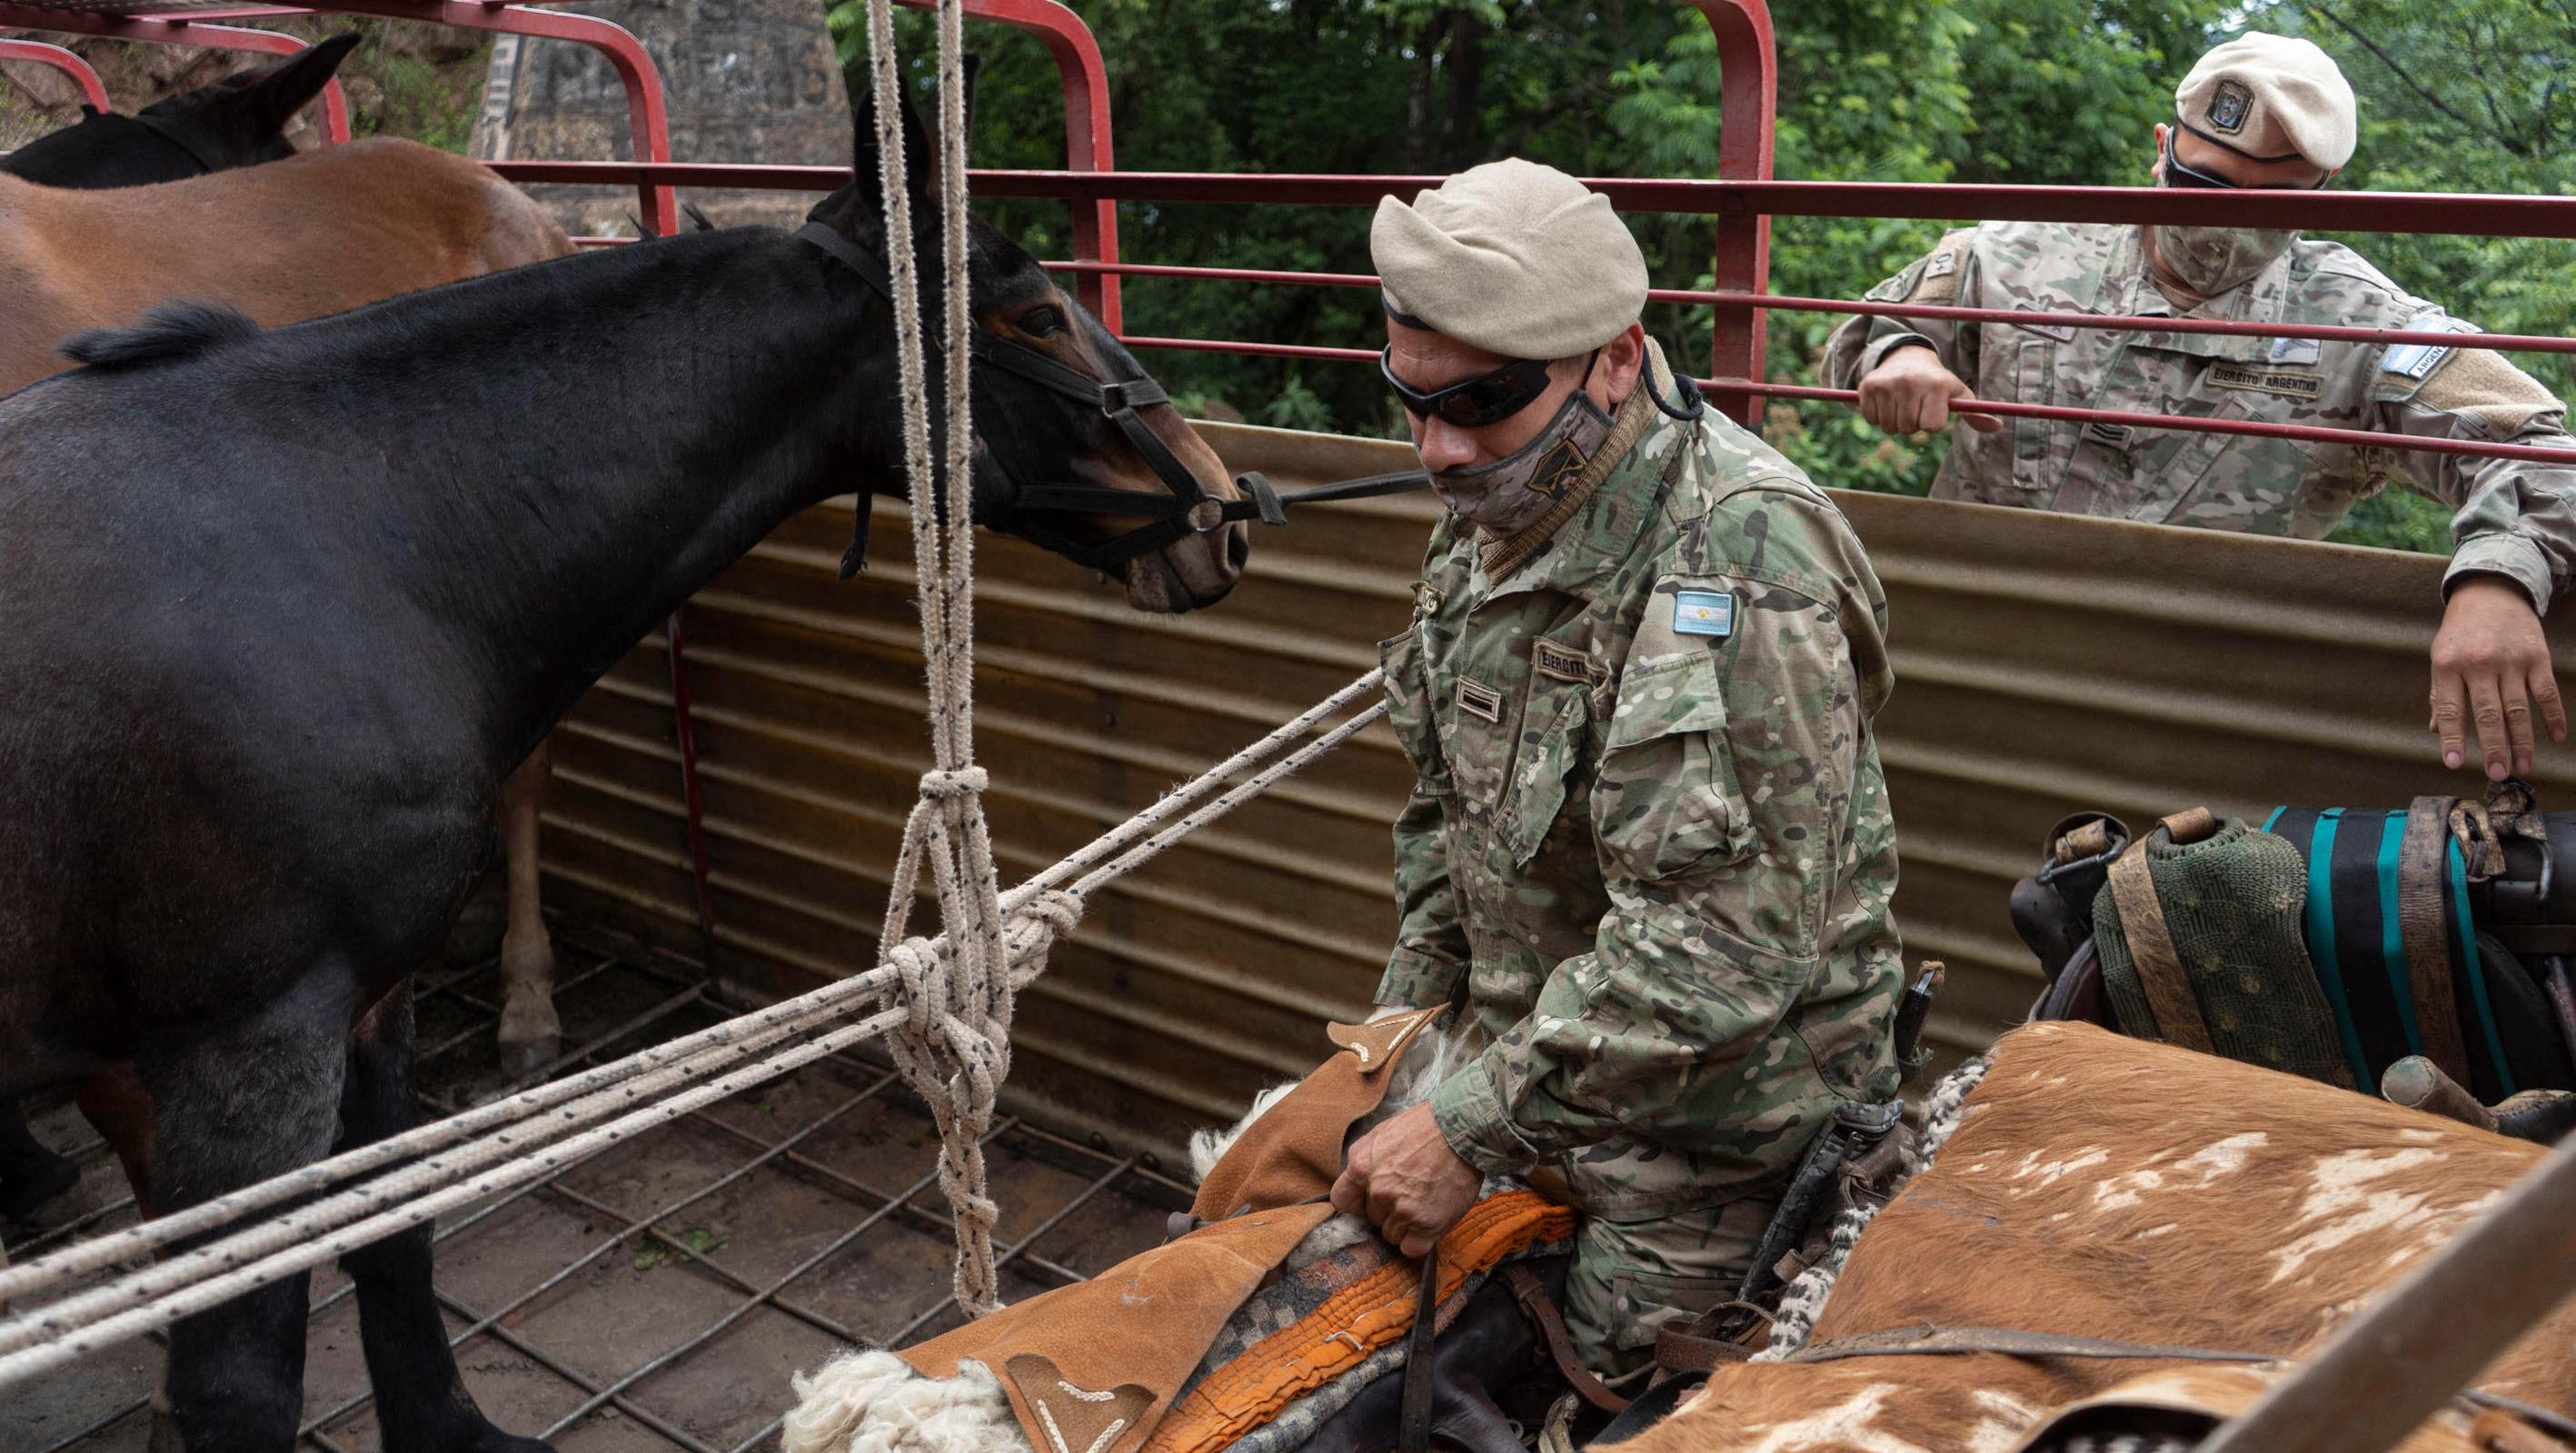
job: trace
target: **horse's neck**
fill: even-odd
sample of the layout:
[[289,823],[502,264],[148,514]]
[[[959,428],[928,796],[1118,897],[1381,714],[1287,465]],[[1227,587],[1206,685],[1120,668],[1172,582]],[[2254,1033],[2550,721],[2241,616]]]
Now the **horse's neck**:
[[[529,747],[582,690],[683,600],[795,512],[835,493],[879,483],[891,397],[888,324],[860,287],[803,245],[762,229],[683,238],[482,280],[353,314],[335,364],[373,367],[417,412],[391,410],[378,423],[393,465],[386,499],[395,549],[369,552],[493,680],[505,748]],[[420,326],[431,307],[447,310],[431,331]],[[479,403],[441,408],[438,398]]]

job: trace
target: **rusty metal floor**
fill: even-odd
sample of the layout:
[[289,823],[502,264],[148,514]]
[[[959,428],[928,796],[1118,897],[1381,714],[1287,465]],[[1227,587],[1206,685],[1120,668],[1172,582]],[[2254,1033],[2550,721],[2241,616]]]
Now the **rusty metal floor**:
[[[933,1173],[937,1136],[924,1109],[878,1062],[846,1056],[814,1063],[439,1224],[437,1288],[469,1390],[502,1428],[545,1437],[565,1453],[740,1453],[770,1445],[793,1396],[787,1379],[849,1345],[901,1346],[955,1324],[947,1213]],[[1150,1157],[1068,1140],[1015,1119],[998,1124],[987,1143],[994,1193],[1004,1209],[996,1240],[1006,1301],[1097,1272],[1161,1239],[1166,1215],[1189,1197]],[[722,1017],[694,965],[557,927],[560,1010],[570,1051],[540,1074],[590,1065]],[[144,1447],[161,1349],[139,1340],[13,1395],[0,1410],[0,1453],[119,1453]],[[494,1053],[496,971],[490,964],[422,979],[419,1048],[424,1095],[433,1111],[454,1110],[507,1085]],[[302,1448],[359,1453],[378,1446],[346,1281],[333,1270],[313,1278]],[[80,1159],[91,1211],[50,1232],[9,1240],[13,1258],[131,1222],[134,1213],[113,1160],[75,1112],[64,1106],[35,1117],[37,1135]]]

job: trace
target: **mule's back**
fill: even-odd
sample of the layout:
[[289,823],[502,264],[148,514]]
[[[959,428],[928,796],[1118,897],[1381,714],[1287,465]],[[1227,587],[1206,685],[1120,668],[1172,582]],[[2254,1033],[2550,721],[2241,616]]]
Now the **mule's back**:
[[[1815,1323],[1813,1343],[1911,1326],[1994,1327],[2175,1346],[2299,1355],[2312,1351],[2353,1310],[2447,1240],[2544,1154],[2540,1148],[2311,1081],[2076,1024],[2042,1023],[2007,1033],[1940,1155],[1863,1232]],[[1683,1453],[1754,1446],[1840,1453],[1895,1446],[2005,1448],[2046,1410],[2116,1387],[2157,1362],[1982,1355],[1877,1357],[1811,1364],[1764,1362],[1723,1369],[1699,1399],[1633,1445],[1636,1453]],[[2485,1389],[2558,1408],[2569,1406],[2576,1306],[2562,1308],[2480,1374]]]
[[268,325],[300,321],[380,299],[570,253],[569,240],[536,203],[476,162],[413,142],[374,137],[260,166],[143,187],[93,192],[55,190],[0,175],[0,393],[68,367],[56,349],[62,338],[85,329],[130,323],[153,302],[181,298],[227,304]]

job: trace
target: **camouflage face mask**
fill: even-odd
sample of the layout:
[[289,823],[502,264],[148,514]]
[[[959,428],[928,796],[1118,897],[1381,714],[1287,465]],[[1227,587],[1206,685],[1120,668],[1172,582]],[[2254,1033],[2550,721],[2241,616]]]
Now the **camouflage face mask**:
[[2186,285],[2204,297],[2213,297],[2250,281],[2288,250],[2300,234],[2294,230],[2230,228],[2199,226],[2165,226],[2157,229],[2158,252],[2169,269]]
[[1482,466],[1431,473],[1432,492],[1455,514],[1498,538],[1508,538],[1535,523],[1578,478],[1612,432],[1613,420],[1579,384],[1548,422],[1527,444],[1507,456]]

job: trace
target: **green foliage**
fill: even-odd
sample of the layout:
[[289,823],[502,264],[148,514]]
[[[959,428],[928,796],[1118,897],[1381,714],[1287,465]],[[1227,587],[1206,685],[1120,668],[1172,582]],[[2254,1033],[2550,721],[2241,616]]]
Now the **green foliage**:
[[[2177,81],[2207,47],[2248,26],[2311,35],[2341,60],[2363,98],[2363,148],[2338,187],[2562,193],[2576,189],[2576,101],[2562,81],[2576,57],[2576,13],[2562,0],[1813,0],[1774,7],[1780,64],[1775,173],[1787,179],[2142,184]],[[1119,166],[1138,170],[1437,174],[1514,153],[1585,175],[1716,176],[1722,92],[1714,34],[1695,7],[1647,0],[1076,0],[1108,57]],[[2564,334],[2576,305],[2576,243],[2430,237],[2348,238],[2402,285],[2496,331]],[[1366,210],[1129,204],[1119,211],[1121,255],[1140,262],[1368,273]],[[1129,332],[1373,347],[1380,334],[1374,296],[1365,290],[1128,279],[1123,293]],[[1167,351],[1147,360],[1180,396],[1216,416],[1375,435],[1401,432],[1368,367]],[[984,53],[973,151],[979,166],[1052,168],[1064,164],[1062,101],[1053,62],[1034,40],[981,26],[969,38]],[[1771,288],[1782,294],[1854,298],[1925,250],[1952,223],[1783,217],[1774,225]],[[1836,405],[1779,405],[1766,412],[1768,436],[1826,484],[1917,493],[1927,488],[1946,441],[1888,439]],[[2447,525],[2440,507],[2395,490],[2359,508],[2337,538],[2401,548],[2446,549]],[[1631,215],[1658,284],[1710,287],[1706,218]],[[1767,370],[1772,379],[1809,383],[1834,315],[1772,312]],[[1003,201],[989,211],[1044,256],[1065,255],[1069,220],[1061,204]],[[1657,304],[1646,321],[1681,364],[1704,368],[1711,343],[1707,310]],[[899,44],[921,85],[934,45],[928,16],[899,15]],[[845,61],[864,58],[864,6],[842,0],[829,12]],[[2532,370],[2561,393],[2576,385],[2569,359],[2544,357]]]

